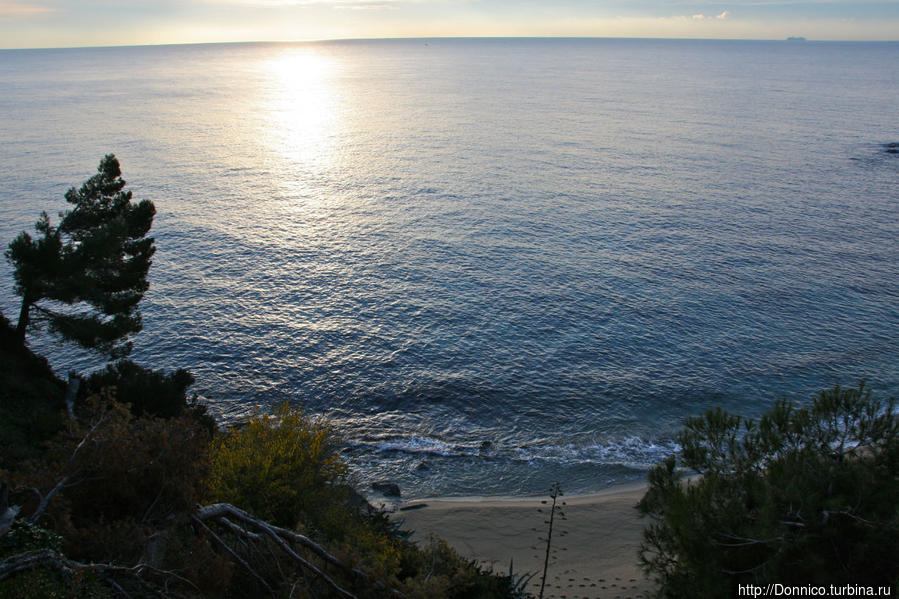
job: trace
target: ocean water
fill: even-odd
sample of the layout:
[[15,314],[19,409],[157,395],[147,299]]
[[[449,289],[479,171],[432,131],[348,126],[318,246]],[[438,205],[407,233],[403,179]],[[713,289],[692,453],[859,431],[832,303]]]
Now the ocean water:
[[[569,493],[591,491],[644,476],[648,466],[677,449],[674,439],[683,419],[717,405],[753,417],[782,397],[806,403],[820,388],[866,380],[882,396],[899,392],[899,155],[887,151],[899,138],[899,43],[818,43],[569,39],[419,40],[0,51],[0,245],[32,225],[40,212],[65,210],[64,191],[91,176],[104,153],[115,152],[135,197],[155,201],[157,253],[143,307],[145,330],[135,338],[134,360],[154,367],[191,369],[196,390],[223,421],[232,421],[259,407],[285,400],[331,418],[347,440],[346,454],[361,485],[384,479],[399,482],[405,496],[542,494],[557,479]],[[62,372],[102,367],[97,357],[34,335],[29,342]],[[8,264],[0,264],[0,309],[10,319],[19,313]]]

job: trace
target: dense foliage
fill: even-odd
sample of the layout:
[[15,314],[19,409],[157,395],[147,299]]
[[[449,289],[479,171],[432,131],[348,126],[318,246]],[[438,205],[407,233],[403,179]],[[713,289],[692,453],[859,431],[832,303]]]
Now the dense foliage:
[[[114,564],[124,569],[142,561],[155,568],[175,566],[201,580],[197,567],[217,560],[200,537],[184,534],[183,525],[201,498],[208,469],[208,434],[192,416],[170,419],[136,417],[108,395],[92,396],[81,418],[65,420],[65,427],[45,445],[42,454],[0,474],[11,485],[10,502],[21,506],[20,517],[10,532],[0,538],[1,558],[45,548],[84,563]],[[0,583],[0,597],[66,597],[70,596],[105,597],[110,587],[101,583],[94,571],[60,572],[58,568],[32,570]],[[120,581],[119,586],[131,588],[135,581]]]
[[61,429],[63,421],[62,413],[65,384],[55,376],[46,360],[35,355],[22,345],[6,318],[0,313],[0,448],[0,470],[12,467],[40,454],[40,445]]
[[[213,444],[209,493],[209,501],[227,501],[277,525],[300,531],[324,543],[343,561],[368,573],[369,578],[363,582],[347,581],[358,597],[392,596],[391,587],[409,597],[460,597],[471,598],[508,597],[511,592],[509,577],[496,575],[461,557],[440,539],[432,539],[423,547],[414,546],[384,513],[372,507],[347,484],[347,465],[341,460],[339,439],[325,420],[308,417],[286,404],[280,404],[272,414],[255,413],[246,423],[219,436]],[[258,583],[242,572],[235,572],[234,587],[249,595],[263,592]],[[324,589],[316,588],[317,596],[327,596]],[[258,564],[260,572],[266,564]]]
[[129,360],[120,360],[86,377],[81,386],[81,398],[101,393],[106,389],[114,389],[117,401],[127,405],[134,416],[157,416],[167,418],[189,415],[195,418],[211,435],[215,427],[215,423],[211,416],[207,415],[205,405],[199,402],[196,394],[190,395],[187,390],[194,382],[193,374],[183,369],[178,369],[170,373],[145,368]]
[[[783,400],[756,422],[717,409],[688,421],[679,438],[683,453],[662,463],[649,473],[650,486],[638,509],[653,520],[645,531],[640,559],[661,584],[661,597],[737,597],[739,584],[830,585],[887,585],[899,583],[899,426],[894,403],[875,399],[863,385],[847,389],[838,387],[822,392],[810,407],[799,408]],[[699,476],[683,481],[679,467],[695,471]]]
[[325,517],[323,513],[333,504],[333,497],[343,495],[346,467],[339,457],[340,444],[336,435],[324,420],[308,418],[285,403],[280,405],[272,414],[256,413],[243,425],[219,436],[215,439],[210,482],[210,496],[217,501],[229,502],[279,526],[294,527],[299,522],[316,522]]
[[[0,480],[11,483],[10,502],[22,507],[11,529],[0,532],[0,597],[114,597],[124,592],[133,597],[304,597],[395,597],[397,591],[410,598],[514,597],[509,577],[497,575],[460,556],[438,538],[419,548],[382,512],[370,506],[346,482],[346,465],[340,460],[339,441],[325,420],[309,418],[283,404],[272,414],[257,413],[240,426],[211,438],[193,413],[163,419],[146,413],[140,416],[114,400],[110,387],[84,401],[76,419],[59,418],[60,430],[31,457],[0,471]],[[240,525],[226,518],[204,518],[202,512],[228,501],[248,509]],[[31,557],[46,550],[44,565],[11,574],[4,571],[14,560]]]
[[147,275],[155,249],[153,237],[146,237],[156,212],[151,201],[131,202],[132,192],[126,191],[118,160],[111,154],[102,158],[97,173],[76,190],[72,187],[64,197],[74,208],[60,214],[60,225],[54,227],[45,211],[35,225],[36,237],[24,231],[9,244],[6,256],[14,268],[15,290],[23,298],[16,332],[23,341],[29,324],[45,324],[63,339],[114,357],[126,355],[131,348],[128,336],[141,330],[142,324],[138,305],[148,287]]
[[[189,513],[202,498],[203,483],[208,471],[208,434],[191,418],[162,419],[136,416],[110,398],[101,396],[92,399],[89,412],[84,419],[73,423],[51,444],[38,472],[43,475],[35,486],[46,489],[60,480],[68,479],[62,497],[48,506],[48,516],[54,519],[68,541],[68,556],[95,560],[109,559],[121,554],[122,541],[132,543],[138,553],[145,542],[144,530],[162,528],[165,522],[180,514]],[[103,523],[108,524],[111,534],[119,530],[123,537],[114,551],[97,534]]]

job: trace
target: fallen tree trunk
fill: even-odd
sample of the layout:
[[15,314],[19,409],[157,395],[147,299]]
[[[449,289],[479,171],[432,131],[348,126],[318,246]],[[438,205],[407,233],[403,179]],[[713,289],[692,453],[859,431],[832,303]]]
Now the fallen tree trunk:
[[[341,587],[330,577],[313,564],[295,552],[285,539],[298,543],[325,561],[360,579],[367,581],[369,577],[359,570],[349,567],[321,546],[303,535],[276,526],[253,516],[230,504],[219,503],[200,507],[194,515],[195,519],[201,522],[208,521],[219,521],[233,533],[257,540],[260,535],[235,524],[231,519],[255,528],[274,542],[277,546],[302,567],[323,581],[339,595],[348,599],[357,599],[353,594]],[[221,539],[216,538],[220,544],[225,544]],[[259,577],[252,569],[250,574]],[[226,549],[232,552],[231,548],[226,545]]]
[[66,574],[73,574],[76,570],[89,566],[78,562],[72,561],[52,550],[42,549],[11,556],[0,562],[0,581],[1,581],[28,570],[44,566],[51,567]]
[[[268,534],[272,534],[297,543],[308,549],[325,561],[343,570],[354,577],[368,582],[369,576],[358,569],[349,567],[319,544],[305,536],[289,530],[276,526],[257,518],[230,504],[221,503],[200,507],[195,515],[199,520],[219,519],[228,526],[233,527],[234,523],[228,520],[228,516],[261,529]],[[250,531],[244,531],[248,537],[255,538]]]

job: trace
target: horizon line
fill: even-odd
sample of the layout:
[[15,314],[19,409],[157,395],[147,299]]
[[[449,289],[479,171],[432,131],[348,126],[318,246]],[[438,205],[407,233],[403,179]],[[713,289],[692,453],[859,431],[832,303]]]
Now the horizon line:
[[53,50],[157,47],[182,46],[198,46],[251,44],[309,44],[343,42],[422,40],[535,40],[539,39],[554,40],[622,40],[647,41],[706,41],[729,42],[776,42],[847,43],[899,43],[899,40],[865,40],[851,39],[825,40],[809,39],[799,36],[784,38],[707,38],[671,37],[611,36],[549,36],[449,36],[396,36],[345,38],[299,39],[287,40],[253,40],[198,42],[92,45],[44,46],[0,48],[1,51]]

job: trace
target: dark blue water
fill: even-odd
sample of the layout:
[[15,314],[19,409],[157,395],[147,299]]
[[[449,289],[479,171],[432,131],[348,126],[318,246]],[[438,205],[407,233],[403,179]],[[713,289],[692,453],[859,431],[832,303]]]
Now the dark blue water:
[[[458,494],[540,494],[556,479],[570,492],[587,491],[642,476],[647,466],[677,448],[672,440],[683,419],[717,404],[752,417],[782,396],[805,402],[820,388],[866,379],[883,396],[899,391],[899,159],[885,145],[899,140],[899,44],[509,39],[188,46],[0,52],[0,245],[33,223],[39,212],[64,210],[63,192],[92,175],[102,154],[116,152],[135,197],[155,201],[157,252],[133,359],[157,367],[190,369],[197,377],[196,389],[226,421],[284,399],[331,418],[348,440],[347,454],[361,480],[397,479],[407,496]],[[58,371],[99,367],[99,359],[35,335],[30,344],[51,357]],[[18,313],[9,266],[0,267],[0,309],[9,317]]]

